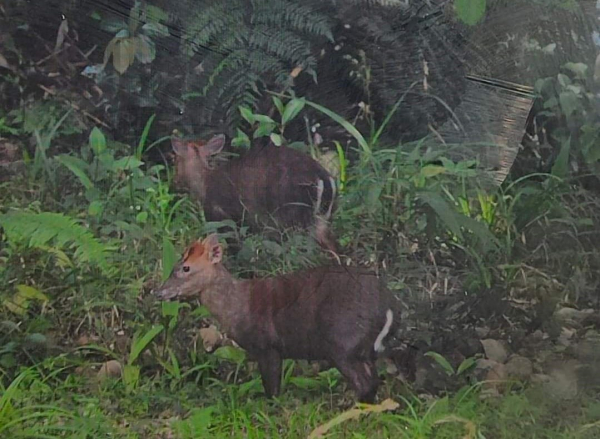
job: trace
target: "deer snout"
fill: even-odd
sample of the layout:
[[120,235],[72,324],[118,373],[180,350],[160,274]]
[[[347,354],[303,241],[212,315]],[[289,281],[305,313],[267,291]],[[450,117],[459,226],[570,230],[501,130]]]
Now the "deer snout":
[[181,293],[177,287],[164,284],[158,289],[151,292],[158,299],[167,301],[177,297]]

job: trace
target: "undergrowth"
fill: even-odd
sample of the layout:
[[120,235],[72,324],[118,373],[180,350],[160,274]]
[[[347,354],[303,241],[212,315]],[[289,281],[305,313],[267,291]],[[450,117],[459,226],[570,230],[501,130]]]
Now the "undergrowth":
[[[316,265],[326,260],[310,237],[291,231],[282,232],[282,239],[255,233],[229,222],[206,224],[197,205],[170,191],[170,166],[144,162],[147,129],[134,148],[109,139],[98,129],[92,129],[87,142],[68,155],[52,155],[52,137],[38,143],[37,161],[28,162],[30,172],[5,184],[1,193],[0,290],[0,437],[106,437],[129,438],[164,437],[307,437],[312,430],[345,413],[332,424],[329,437],[374,438],[378,437],[435,438],[595,437],[598,402],[584,395],[572,403],[578,409],[568,422],[556,418],[557,406],[519,388],[498,399],[482,401],[478,384],[466,386],[456,393],[419,398],[404,382],[388,374],[379,399],[394,399],[400,406],[378,412],[344,412],[352,399],[336,370],[316,370],[303,362],[285,362],[283,395],[275,401],[265,401],[256,368],[242,350],[228,343],[207,347],[197,328],[210,329],[211,318],[200,304],[155,303],[148,293],[166,277],[186,244],[218,228],[229,246],[227,265],[238,277],[267,276]],[[404,300],[422,300],[435,293],[476,295],[491,289],[528,293],[523,274],[542,274],[563,287],[557,290],[558,300],[576,296],[578,301],[589,302],[595,281],[589,267],[597,267],[596,239],[598,197],[553,175],[537,175],[510,182],[496,191],[482,190],[473,180],[472,163],[455,163],[428,150],[425,142],[401,145],[380,145],[377,132],[367,139],[338,117],[331,115],[357,139],[357,162],[348,164],[340,150],[338,157],[346,176],[334,227],[344,249],[343,263],[365,264],[388,275],[390,288]],[[282,147],[303,147],[287,144],[283,127],[307,105],[319,106],[301,99],[273,100],[282,120],[241,110],[249,131],[237,133],[240,146],[252,137],[266,136]],[[67,118],[54,123],[54,134]],[[575,273],[582,273],[577,283],[571,281]]]

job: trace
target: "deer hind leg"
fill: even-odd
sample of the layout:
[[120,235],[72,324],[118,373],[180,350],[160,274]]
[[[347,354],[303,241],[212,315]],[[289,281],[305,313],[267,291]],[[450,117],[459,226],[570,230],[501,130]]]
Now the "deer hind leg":
[[264,389],[268,398],[276,396],[280,393],[281,383],[282,359],[279,353],[275,350],[271,350],[257,355],[257,359]]
[[339,248],[335,236],[331,230],[329,222],[323,218],[318,215],[315,220],[315,225],[314,232],[315,238],[318,243],[322,247],[326,250],[330,251],[336,255],[336,257],[339,252]]

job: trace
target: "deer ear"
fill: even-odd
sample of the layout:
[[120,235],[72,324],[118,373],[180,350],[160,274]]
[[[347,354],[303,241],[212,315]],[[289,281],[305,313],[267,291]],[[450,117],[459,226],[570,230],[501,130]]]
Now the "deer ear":
[[188,143],[184,140],[178,137],[172,135],[171,140],[172,148],[176,155],[180,156],[184,156],[186,154],[188,147]]
[[223,254],[223,249],[218,240],[218,236],[215,234],[211,234],[205,238],[203,242],[203,246],[207,251],[207,255],[208,259],[211,264],[216,264],[221,262]]
[[212,265],[220,263],[222,260],[223,253],[223,249],[221,245],[220,244],[216,244],[208,249],[208,258]]
[[203,148],[207,156],[214,155],[220,152],[223,148],[225,144],[225,134],[219,134],[210,139]]

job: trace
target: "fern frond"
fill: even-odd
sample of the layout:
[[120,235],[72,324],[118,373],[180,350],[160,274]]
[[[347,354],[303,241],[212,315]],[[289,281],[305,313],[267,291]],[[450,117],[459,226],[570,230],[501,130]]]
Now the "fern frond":
[[284,0],[253,0],[254,12],[251,18],[252,25],[266,25],[276,28],[293,30],[297,32],[325,37],[331,41],[335,40],[331,31],[332,25],[328,16],[319,13],[312,7]]
[[263,25],[256,25],[251,33],[248,44],[253,49],[262,50],[283,60],[293,67],[300,65],[304,67],[309,67],[314,68],[316,65],[316,59],[312,56],[310,44],[302,40],[299,35],[289,31],[280,29],[273,29]]
[[30,248],[42,248],[51,243],[54,247],[61,248],[67,247],[74,250],[74,256],[80,263],[94,265],[100,268],[104,271],[108,269],[107,254],[111,249],[96,239],[92,233],[74,219],[59,213],[46,212],[36,213],[21,211],[14,211],[0,216],[0,224],[9,240],[15,242],[25,242]]
[[230,0],[217,2],[205,0],[200,2],[199,13],[190,19],[184,30],[186,44],[201,56],[206,73],[200,76],[203,99],[202,108],[205,121],[214,120],[213,113],[220,113],[219,120],[224,115],[230,122],[238,116],[237,108],[241,105],[255,107],[257,99],[266,88],[285,89],[291,85],[290,72],[296,67],[302,67],[303,72],[315,73],[317,61],[311,44],[324,38],[332,39],[332,25],[328,16],[316,6],[305,5],[299,0]]
[[217,41],[218,46],[219,37],[236,31],[244,20],[245,13],[247,9],[243,2],[232,2],[222,1],[205,8],[200,7],[200,13],[194,15],[188,20],[184,35],[184,43],[182,47],[186,53],[197,53],[208,47],[211,41]]

